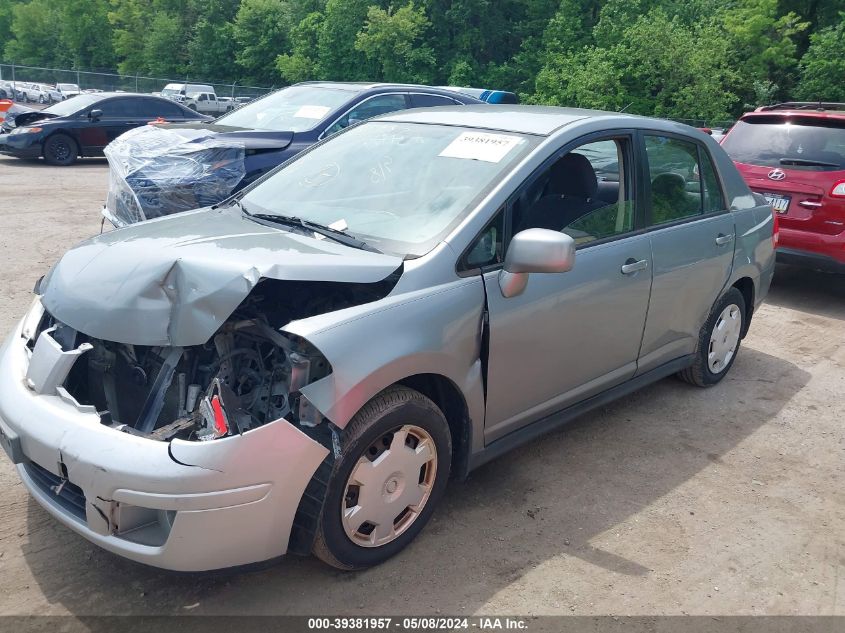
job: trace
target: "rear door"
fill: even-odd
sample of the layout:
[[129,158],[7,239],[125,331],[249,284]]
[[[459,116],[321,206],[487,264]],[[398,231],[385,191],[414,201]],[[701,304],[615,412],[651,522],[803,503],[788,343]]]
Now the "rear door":
[[734,255],[735,237],[734,219],[726,204],[726,197],[708,150],[704,145],[687,137],[655,132],[644,132],[640,138],[647,217],[653,264],[651,296],[638,366],[638,375],[694,351],[701,326],[729,278]]

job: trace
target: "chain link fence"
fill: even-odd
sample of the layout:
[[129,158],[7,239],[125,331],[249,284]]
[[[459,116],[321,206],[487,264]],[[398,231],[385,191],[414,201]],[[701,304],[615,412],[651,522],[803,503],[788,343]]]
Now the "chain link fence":
[[245,85],[237,82],[231,83],[210,81],[192,77],[162,78],[101,72],[83,71],[20,65],[12,63],[0,63],[0,81],[9,82],[40,83],[54,85],[60,83],[70,83],[78,85],[83,90],[117,91],[145,93],[158,93],[169,83],[211,85],[219,97],[241,97],[256,98],[274,90],[276,86],[264,87]]

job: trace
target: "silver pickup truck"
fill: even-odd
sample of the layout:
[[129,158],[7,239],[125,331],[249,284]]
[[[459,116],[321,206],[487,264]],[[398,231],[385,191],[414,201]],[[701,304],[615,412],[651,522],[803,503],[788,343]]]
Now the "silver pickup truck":
[[233,110],[235,106],[234,102],[230,99],[224,99],[218,98],[214,92],[199,92],[188,94],[183,104],[188,107],[203,114],[221,114]]

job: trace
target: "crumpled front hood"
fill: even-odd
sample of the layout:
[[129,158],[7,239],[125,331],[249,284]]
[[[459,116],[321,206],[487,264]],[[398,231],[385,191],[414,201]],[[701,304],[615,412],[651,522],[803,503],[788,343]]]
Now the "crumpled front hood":
[[43,280],[39,289],[45,308],[58,320],[91,337],[128,344],[156,346],[187,346],[203,344],[214,334],[261,279],[371,283],[383,280],[403,264],[400,258],[351,248],[327,239],[321,240],[254,222],[233,208],[215,210],[207,209],[134,225],[89,239],[67,252]]

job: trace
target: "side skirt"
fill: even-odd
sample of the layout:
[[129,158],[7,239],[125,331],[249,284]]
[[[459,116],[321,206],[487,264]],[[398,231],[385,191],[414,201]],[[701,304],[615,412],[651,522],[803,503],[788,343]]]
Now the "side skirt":
[[469,464],[470,471],[516,448],[563,426],[591,410],[609,403],[640,388],[676,373],[692,365],[696,355],[690,354],[660,366],[585,400],[539,420],[523,428],[513,432],[489,444],[481,451],[470,457]]

